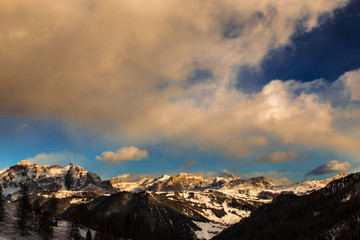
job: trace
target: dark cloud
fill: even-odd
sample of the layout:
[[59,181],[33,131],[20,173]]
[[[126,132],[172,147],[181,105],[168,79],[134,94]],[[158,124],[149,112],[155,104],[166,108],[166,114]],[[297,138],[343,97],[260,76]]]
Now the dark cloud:
[[342,161],[334,160],[329,162],[328,162],[319,166],[312,170],[308,172],[305,176],[314,175],[323,175],[332,173],[336,173],[347,172],[352,166],[353,165],[346,161]]
[[188,168],[196,163],[194,160],[186,160],[185,162],[184,160],[183,166],[182,164],[179,168],[179,172],[180,171],[188,170]]

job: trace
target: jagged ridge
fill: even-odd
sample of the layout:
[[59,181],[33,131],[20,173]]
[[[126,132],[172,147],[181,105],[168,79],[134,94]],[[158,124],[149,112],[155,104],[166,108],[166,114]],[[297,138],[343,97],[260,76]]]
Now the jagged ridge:
[[4,195],[9,198],[15,198],[22,185],[27,184],[32,194],[47,191],[57,191],[61,190],[80,191],[95,191],[99,193],[113,193],[115,191],[109,181],[102,180],[97,174],[90,172],[83,168],[76,166],[72,163],[65,167],[57,166],[59,165],[49,166],[42,166],[25,161],[22,161],[17,164],[1,171],[0,174],[0,180],[4,190]]

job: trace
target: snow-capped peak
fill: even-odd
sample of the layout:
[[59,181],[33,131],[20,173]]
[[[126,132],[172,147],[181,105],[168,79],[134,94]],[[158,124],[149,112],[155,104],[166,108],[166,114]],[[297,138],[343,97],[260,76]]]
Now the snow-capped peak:
[[167,175],[163,175],[158,178],[156,178],[156,181],[166,181],[172,176]]
[[0,184],[3,186],[4,194],[11,198],[18,192],[22,185],[27,184],[29,187],[31,193],[38,193],[47,190],[47,191],[70,190],[74,191],[87,190],[95,190],[101,193],[109,193],[115,191],[108,181],[103,181],[99,176],[94,173],[89,172],[85,169],[74,165],[76,164],[71,163],[66,167],[62,167],[57,165],[51,166],[46,165],[41,167],[37,164],[31,163],[27,161],[22,161],[17,164],[1,171],[0,172]]

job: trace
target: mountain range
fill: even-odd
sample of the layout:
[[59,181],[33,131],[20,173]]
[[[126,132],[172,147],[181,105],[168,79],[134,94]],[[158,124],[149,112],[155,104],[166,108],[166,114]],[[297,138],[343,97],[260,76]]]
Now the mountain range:
[[[106,181],[97,175],[71,163],[65,167],[57,166],[43,166],[25,161],[22,161],[15,165],[0,171],[0,183],[4,189],[3,193],[6,198],[15,202],[19,195],[20,188],[25,184],[29,186],[32,203],[36,202],[46,208],[51,198],[57,198],[60,204],[57,214],[64,219],[71,221],[74,213],[78,211],[78,206],[85,206],[86,211],[80,216],[85,216],[80,222],[85,226],[99,231],[103,228],[97,221],[105,222],[118,223],[116,228],[106,230],[113,236],[126,237],[134,239],[142,239],[146,238],[155,239],[160,236],[166,239],[209,239],[217,235],[225,229],[229,229],[218,236],[219,239],[227,239],[233,233],[237,236],[236,226],[248,219],[265,207],[274,205],[285,194],[300,198],[314,195],[336,180],[342,179],[347,175],[341,174],[330,179],[319,181],[306,180],[302,182],[284,186],[276,185],[271,179],[264,177],[259,177],[244,179],[228,175],[211,179],[206,179],[200,174],[191,174],[181,173],[175,176],[164,175],[156,178],[145,178],[135,182],[123,182],[119,176]],[[137,235],[139,223],[145,235]],[[88,219],[98,219],[92,221]]]

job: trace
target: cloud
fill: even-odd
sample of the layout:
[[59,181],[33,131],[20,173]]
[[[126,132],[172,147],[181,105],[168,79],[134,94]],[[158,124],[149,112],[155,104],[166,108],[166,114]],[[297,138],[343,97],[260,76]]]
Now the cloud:
[[295,149],[291,149],[290,152],[274,152],[266,156],[260,158],[259,161],[267,163],[278,163],[283,162],[292,161],[298,158],[299,157],[299,153],[297,153]]
[[348,72],[347,72],[340,77],[339,80],[345,83],[348,93],[350,96],[352,101],[353,100],[360,101],[360,69],[357,70]]
[[188,169],[188,168],[196,163],[194,160],[185,160],[183,164],[179,167],[179,171],[183,171]]
[[296,181],[290,179],[285,177],[278,178],[274,177],[270,177],[274,184],[278,186],[283,186],[290,185],[296,183]]
[[284,176],[285,174],[294,173],[290,171],[278,170],[280,171],[257,172],[254,172],[246,174],[241,174],[241,177],[246,178],[244,179],[250,178],[257,177],[261,176],[269,178],[273,181],[274,184],[279,185],[289,185],[295,183],[295,181],[288,178]]
[[98,160],[103,161],[110,163],[115,163],[129,161],[133,161],[140,160],[143,158],[148,158],[149,156],[147,150],[140,150],[140,149],[136,147],[131,146],[129,147],[124,147],[120,149],[119,149],[115,152],[109,151],[103,152],[101,156],[96,156],[97,161]]
[[149,174],[143,174],[135,173],[131,173],[129,174],[125,174],[117,176],[116,178],[121,181],[126,182],[136,182],[144,178],[153,178],[156,176]]
[[209,180],[211,180],[217,177],[221,177],[225,178],[230,177],[240,177],[240,175],[236,173],[237,169],[230,168],[228,169],[224,169],[218,172],[214,172],[210,171],[202,172],[200,173],[204,176],[203,177]]
[[[44,116],[62,120],[70,125],[86,126],[117,142],[121,140],[134,145],[138,144],[164,141],[198,148],[204,151],[222,151],[233,157],[242,157],[255,148],[267,147],[273,140],[282,144],[324,145],[338,149],[356,151],[360,142],[359,137],[351,136],[333,127],[334,114],[339,115],[328,102],[320,101],[318,96],[310,91],[304,91],[300,95],[294,93],[290,83],[295,81],[271,81],[258,94],[250,95],[233,88],[239,66],[257,67],[270,51],[291,44],[291,37],[299,31],[310,31],[319,25],[318,18],[332,13],[335,9],[345,6],[348,1],[339,0],[297,1],[290,4],[286,1],[271,0],[267,1],[240,1],[235,0],[213,1],[189,0],[160,0],[155,2],[111,0],[107,1],[67,0],[54,2],[38,0],[30,1],[13,0],[0,2],[0,46],[4,46],[0,56],[0,115]],[[205,70],[211,78],[204,81],[188,80]],[[110,158],[116,160],[116,153],[109,152]],[[306,84],[298,82],[299,87]]]
[[79,154],[75,154],[70,152],[65,152],[61,153],[40,153],[35,156],[31,158],[24,159],[24,160],[41,165],[61,165],[63,166],[69,164],[70,162],[77,163],[78,163],[85,160],[85,156]]
[[24,123],[22,124],[16,128],[17,133],[18,132],[21,132],[27,129],[25,128],[28,128],[29,124],[28,123]]
[[349,170],[352,166],[353,165],[346,161],[342,161],[335,160],[328,162],[319,166],[312,170],[307,173],[306,176],[313,175],[323,175],[327,174],[334,173],[348,172]]

